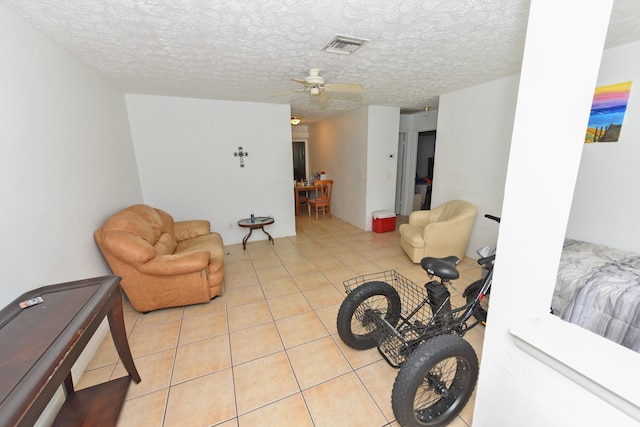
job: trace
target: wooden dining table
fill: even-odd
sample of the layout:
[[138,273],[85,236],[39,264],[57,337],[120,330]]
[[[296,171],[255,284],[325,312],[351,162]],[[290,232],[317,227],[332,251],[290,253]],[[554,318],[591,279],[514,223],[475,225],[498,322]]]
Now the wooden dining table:
[[295,202],[295,215],[297,216],[299,213],[299,201],[300,193],[303,192],[315,191],[321,188],[320,187],[319,185],[309,185],[299,186],[296,184],[294,188]]

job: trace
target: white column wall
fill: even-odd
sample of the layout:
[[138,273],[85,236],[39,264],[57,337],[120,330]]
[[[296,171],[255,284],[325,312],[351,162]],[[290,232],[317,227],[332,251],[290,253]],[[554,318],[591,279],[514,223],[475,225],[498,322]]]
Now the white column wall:
[[354,111],[329,119],[321,121],[310,126],[309,153],[311,172],[323,170],[327,173],[327,177],[334,180],[334,188],[332,198],[332,214],[364,230],[366,226],[364,219],[366,215],[367,187],[366,183],[367,175],[368,108],[364,107]]
[[[598,71],[598,63],[583,60],[600,54],[604,42],[612,1],[586,2],[580,1],[554,2],[532,0],[507,174],[489,321],[486,329],[474,417],[474,426],[589,426],[604,425],[629,426],[638,424],[628,414],[640,411],[637,385],[640,374],[628,367],[637,365],[637,354],[560,320],[548,313],[579,163],[588,116]],[[544,137],[533,131],[544,125]],[[540,206],[547,207],[547,215],[541,215]],[[540,186],[546,190],[532,198]],[[544,163],[544,174],[538,173]]]
[[[440,99],[435,155],[434,175],[431,206],[435,207],[449,200],[464,199],[474,204],[478,208],[478,213],[466,254],[477,259],[475,250],[483,246],[496,243],[498,234],[498,225],[494,222],[484,218],[484,214],[501,215],[505,181],[518,87],[518,76],[511,76],[443,95]],[[535,198],[540,193],[537,191],[529,196]],[[540,165],[539,173],[543,172],[544,166]]]
[[393,107],[369,106],[367,157],[367,205],[364,215],[365,231],[372,230],[372,212],[384,210],[393,212],[395,207],[395,198],[397,171],[397,160],[399,125],[399,108]]

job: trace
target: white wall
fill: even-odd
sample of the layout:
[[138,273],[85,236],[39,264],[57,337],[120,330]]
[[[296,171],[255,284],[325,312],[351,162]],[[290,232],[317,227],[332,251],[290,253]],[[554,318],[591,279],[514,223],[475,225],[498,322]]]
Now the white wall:
[[318,122],[309,126],[309,146],[310,172],[323,170],[327,173],[327,177],[334,180],[334,186],[332,198],[332,214],[362,229],[366,227],[364,219],[366,211],[367,138],[368,116],[368,109],[365,107],[336,117]]
[[[498,228],[490,221],[481,217],[486,213],[500,215],[517,93],[519,74],[441,96],[437,138],[434,192],[435,203],[457,197],[465,197],[479,208],[479,214],[468,249],[468,255],[475,256],[474,249],[496,241]],[[640,101],[637,85],[633,86],[620,140],[616,143],[584,144],[567,232],[569,237],[640,252],[640,199],[631,195],[640,194],[640,179],[636,160],[640,157],[640,144],[635,143],[640,137]],[[640,41],[605,51],[597,86],[630,81],[640,82]],[[531,165],[533,174],[542,175],[547,169],[546,161],[539,165]],[[531,195],[533,199],[538,198],[548,190],[539,185]],[[547,214],[548,210],[539,205],[540,214]],[[442,181],[455,184],[447,188]],[[461,171],[470,171],[467,176]]]
[[568,237],[589,241],[640,253],[640,197],[640,169],[637,164],[640,157],[640,89],[640,41],[605,51],[600,69],[597,86],[602,86],[629,81],[633,81],[630,97],[619,141],[615,143],[584,144],[582,156],[567,232]]
[[[46,285],[111,274],[94,241],[93,233],[111,213],[142,199],[123,95],[91,70],[0,3],[0,99],[0,198],[2,205],[0,212],[0,234],[3,243],[0,249],[0,262],[3,279],[0,285],[0,307],[5,306],[26,291]],[[73,378],[77,380],[108,330],[103,323],[72,370]],[[60,389],[36,425],[50,425],[64,399]]]
[[[330,179],[334,179],[334,192],[332,196],[332,214],[364,230],[371,230],[371,212],[378,210],[394,210],[396,172],[396,159],[399,119],[399,108],[392,107],[369,106],[312,124],[309,133],[309,146],[310,172],[324,170]],[[388,154],[394,154],[394,158],[390,159]]]
[[[295,235],[290,112],[289,105],[225,101],[144,95],[126,95],[126,101],[145,203],[164,210],[171,214],[175,220],[204,219],[211,221],[212,230],[221,233],[225,244],[240,243],[248,230],[237,227],[237,221],[253,213],[257,216],[273,216],[276,222],[266,228],[274,238]],[[240,167],[240,159],[233,156],[240,146],[250,155],[244,158],[245,167]],[[252,234],[251,241],[267,238],[261,231]]]
[[[467,254],[474,257],[476,248],[496,242],[498,229],[493,222],[481,217],[486,213],[500,215],[518,86],[519,74],[443,95],[440,99],[434,186],[434,207],[443,201],[462,196],[478,206],[479,216],[473,231]],[[567,228],[567,236],[640,253],[640,199],[632,196],[640,193],[640,175],[636,164],[640,154],[640,144],[635,143],[640,137],[640,98],[638,94],[640,84],[640,41],[604,51],[597,87],[627,81],[639,82],[633,86],[619,143],[584,144],[571,213]],[[548,161],[530,165],[533,174],[540,175],[546,173]],[[532,199],[540,198],[548,189],[538,186],[531,194]],[[547,215],[549,211],[539,204],[540,215]]]
[[123,95],[63,49],[0,4],[0,58],[3,65],[0,69],[0,115],[2,119],[0,130],[0,197],[2,201],[0,228],[3,243],[0,253],[3,277],[0,287],[0,307],[5,305],[26,291],[44,285],[102,275],[110,272],[93,239],[93,233],[112,212],[142,199],[128,125]]
[[383,210],[394,212],[397,171],[397,151],[399,127],[399,108],[391,107],[369,106],[368,120],[367,169],[367,202],[363,220],[367,231],[372,230],[372,212]]
[[[440,96],[431,207],[435,207],[446,201],[456,199],[468,200],[478,208],[478,214],[467,250],[467,255],[476,258],[475,250],[486,245],[493,244],[497,241],[498,225],[494,222],[484,218],[484,214],[501,215],[505,181],[518,87],[518,76],[511,76]],[[537,198],[544,189],[540,189],[529,195],[533,199]],[[544,173],[544,165],[539,165],[537,173]]]

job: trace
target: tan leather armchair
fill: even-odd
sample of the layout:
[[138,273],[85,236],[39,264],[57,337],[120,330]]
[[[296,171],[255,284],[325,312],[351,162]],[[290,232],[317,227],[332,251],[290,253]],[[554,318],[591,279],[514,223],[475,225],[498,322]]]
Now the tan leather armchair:
[[461,259],[464,257],[471,233],[477,214],[477,208],[472,204],[463,200],[454,200],[445,203],[431,210],[414,211],[410,214],[408,224],[402,224],[399,228],[401,246],[414,263],[418,263],[425,257],[443,257],[454,255]]
[[98,246],[114,274],[120,276],[122,288],[134,308],[142,313],[162,308],[207,302],[222,292],[224,252],[222,237],[218,234],[210,232],[210,222],[205,220],[195,220],[175,222],[170,214],[158,209],[142,204],[132,206],[111,216],[94,234]]

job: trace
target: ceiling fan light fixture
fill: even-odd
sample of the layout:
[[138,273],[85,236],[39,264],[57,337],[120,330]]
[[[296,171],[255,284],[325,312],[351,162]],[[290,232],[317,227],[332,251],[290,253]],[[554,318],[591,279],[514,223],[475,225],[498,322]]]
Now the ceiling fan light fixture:
[[368,42],[369,40],[367,39],[349,36],[340,35],[336,35],[321,49],[329,53],[333,53],[346,55],[350,55]]
[[296,117],[291,117],[290,121],[291,123],[291,125],[296,126],[301,123],[301,119]]
[[318,95],[319,93],[319,88],[316,86],[314,86],[310,88],[310,94],[313,95]]

